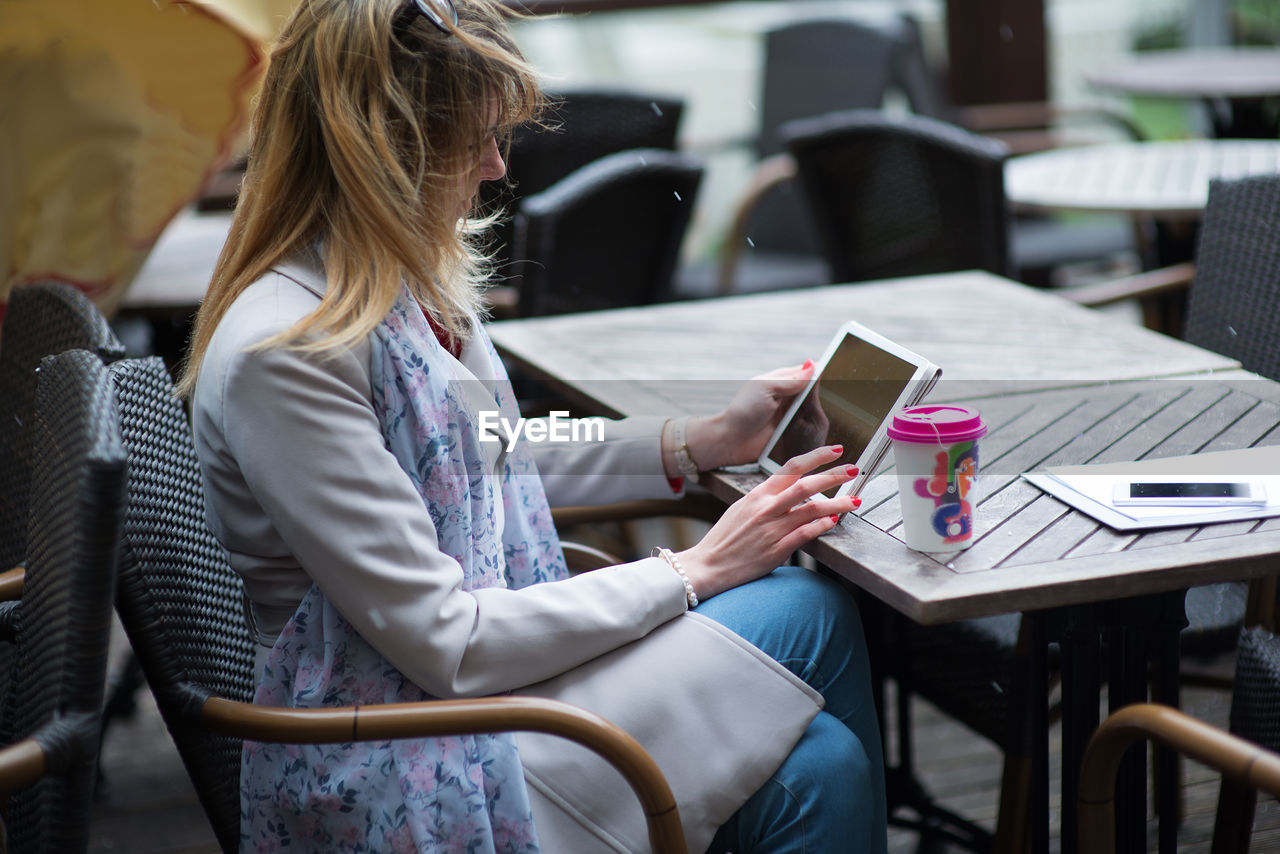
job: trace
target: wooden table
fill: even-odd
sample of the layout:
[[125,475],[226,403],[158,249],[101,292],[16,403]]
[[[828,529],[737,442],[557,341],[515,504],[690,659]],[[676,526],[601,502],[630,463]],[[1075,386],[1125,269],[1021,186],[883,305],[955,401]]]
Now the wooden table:
[[[1241,371],[1233,360],[983,272],[972,272],[496,323],[488,329],[508,365],[552,384],[587,412],[608,416],[718,412],[745,378],[817,356],[842,322],[854,319],[943,366],[943,378],[929,399],[967,401],[981,409],[992,428],[982,447],[983,471],[978,539],[973,547],[946,561],[906,549],[899,538],[895,478],[880,474],[866,488],[860,523],[843,527],[807,547],[815,556],[922,625],[1198,584],[1199,552],[1245,561],[1240,578],[1268,571],[1266,557],[1280,550],[1280,522],[1267,537],[1219,537],[1196,545],[1197,534],[1115,534],[1018,478],[1019,473],[1045,465],[1162,456],[1257,443],[1280,422],[1280,386]],[[763,478],[755,470],[706,477],[708,488],[724,500],[735,500]],[[1115,553],[1121,550],[1132,569],[1117,574]],[[1268,428],[1258,435],[1245,435],[1255,422]]]
[[120,309],[127,313],[151,316],[193,312],[203,299],[209,285],[214,267],[230,228],[231,216],[230,212],[200,213],[188,209],[178,214],[161,235],[123,297]]
[[1280,49],[1260,47],[1224,47],[1155,51],[1136,54],[1118,63],[1085,73],[1085,80],[1100,88],[1150,97],[1198,99],[1207,103],[1217,137],[1247,137],[1276,139],[1278,130],[1275,113],[1268,115],[1268,101],[1280,97]]
[[1280,140],[1229,140],[1225,139],[1110,143],[1059,149],[1015,157],[1007,162],[1005,171],[1006,195],[1015,205],[1028,210],[1064,210],[1145,214],[1169,220],[1199,220],[1207,200],[1209,181],[1214,178],[1231,178],[1280,172]]
[[[975,545],[961,554],[937,557],[908,550],[900,538],[895,479],[887,469],[871,479],[859,515],[806,547],[817,560],[913,620],[925,624],[1018,611],[1031,615],[1066,614],[1080,636],[1096,605],[1136,596],[1169,598],[1190,585],[1274,574],[1280,546],[1280,519],[1117,534],[1027,483],[1018,475],[1047,465],[1137,459],[1280,442],[1280,385],[1241,372],[1233,361],[988,274],[965,273],[493,324],[490,333],[508,363],[553,384],[587,411],[608,415],[714,411],[746,377],[818,354],[841,322],[853,318],[941,364],[946,372],[934,399],[963,399],[980,408],[992,428],[983,442]],[[1064,675],[1070,700],[1064,714],[1064,792],[1071,792],[1083,739],[1097,723],[1097,672]],[[733,501],[761,480],[759,472],[714,473],[702,482],[722,500]],[[1048,847],[1047,740],[1038,747],[1037,851]],[[1064,851],[1074,843],[1073,798],[1063,798]],[[1176,628],[1164,627],[1166,663],[1176,667]],[[1047,722],[1040,719],[1035,728],[1047,739]]]

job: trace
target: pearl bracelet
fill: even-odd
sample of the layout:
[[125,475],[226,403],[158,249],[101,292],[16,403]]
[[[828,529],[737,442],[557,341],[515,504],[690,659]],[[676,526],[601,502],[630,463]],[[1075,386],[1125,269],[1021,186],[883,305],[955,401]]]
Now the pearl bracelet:
[[662,558],[679,576],[685,589],[686,601],[690,609],[697,608],[699,600],[686,573],[679,560],[671,550],[663,547],[653,547],[652,556]]

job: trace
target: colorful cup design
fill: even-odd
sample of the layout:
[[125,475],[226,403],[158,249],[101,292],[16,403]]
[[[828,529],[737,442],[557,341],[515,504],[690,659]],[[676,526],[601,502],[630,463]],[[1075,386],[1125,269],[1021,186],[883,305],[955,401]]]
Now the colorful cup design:
[[958,406],[924,405],[908,408],[896,413],[887,431],[893,443],[903,517],[904,540],[910,548],[930,552],[945,552],[963,549],[972,544],[974,531],[974,514],[971,495],[978,473],[978,441],[987,431],[978,412]]

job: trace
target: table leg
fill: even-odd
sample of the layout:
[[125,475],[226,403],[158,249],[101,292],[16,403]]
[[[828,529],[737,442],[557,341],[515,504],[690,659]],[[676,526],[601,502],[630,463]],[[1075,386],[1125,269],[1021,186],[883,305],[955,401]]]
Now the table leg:
[[[1180,635],[1188,624],[1185,611],[1185,591],[1175,591],[1160,597],[1159,619],[1152,637],[1153,685],[1153,699],[1176,708],[1180,707]],[[1157,753],[1156,773],[1157,811],[1159,818],[1159,849],[1162,854],[1174,854],[1177,850],[1177,831],[1182,818],[1180,759],[1177,753],[1168,747],[1160,747]]]
[[1078,843],[1076,799],[1079,785],[1079,768],[1088,739],[1099,723],[1100,676],[1099,605],[1085,604],[1068,608],[1061,643],[1062,688],[1061,851],[1065,854],[1076,854]]
[[[1124,706],[1145,700],[1147,695],[1147,660],[1146,633],[1141,626],[1150,618],[1142,613],[1144,606],[1149,606],[1149,600],[1139,599],[1115,603],[1106,631],[1109,672],[1108,682],[1109,710],[1113,712]],[[1117,773],[1115,802],[1117,854],[1139,854],[1145,850],[1147,791],[1145,744],[1136,744],[1125,753]]]
[[1213,134],[1216,138],[1237,139],[1276,139],[1280,128],[1280,103],[1274,98],[1242,98],[1222,99],[1205,99],[1206,106],[1211,118]]
[[[1185,613],[1185,591],[1180,590],[1123,600],[1116,604],[1114,618],[1108,628],[1108,647],[1111,670],[1109,711],[1148,699],[1148,682],[1153,681],[1152,699],[1177,708],[1180,701],[1180,633],[1187,624]],[[1130,748],[1120,766],[1116,786],[1117,852],[1144,852],[1146,848],[1147,782],[1145,741]],[[1159,819],[1159,842],[1161,854],[1173,854],[1177,849],[1177,831],[1180,818],[1179,760],[1175,752],[1167,748],[1157,748],[1154,785]]]
[[1049,745],[1048,700],[1049,681],[1048,674],[1048,631],[1046,626],[1047,616],[1041,612],[1029,612],[1022,615],[1027,627],[1028,655],[1027,692],[1031,741],[1032,792],[1030,802],[1030,838],[1032,852],[1048,852],[1050,835]]

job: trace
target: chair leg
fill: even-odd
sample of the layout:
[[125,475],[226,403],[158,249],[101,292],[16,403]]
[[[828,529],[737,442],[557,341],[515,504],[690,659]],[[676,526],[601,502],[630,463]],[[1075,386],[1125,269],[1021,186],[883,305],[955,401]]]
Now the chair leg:
[[1006,752],[1003,765],[999,810],[992,854],[1020,854],[1030,849],[1030,816],[1032,784],[1032,762],[1030,756],[1012,755]]
[[1256,805],[1257,791],[1225,778],[1222,780],[1210,854],[1248,854]]

